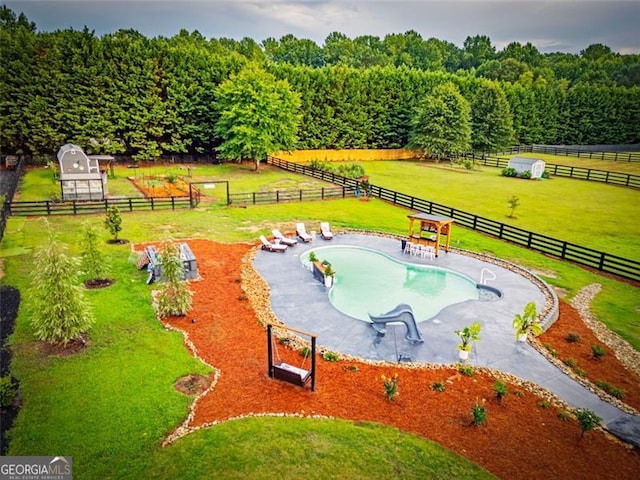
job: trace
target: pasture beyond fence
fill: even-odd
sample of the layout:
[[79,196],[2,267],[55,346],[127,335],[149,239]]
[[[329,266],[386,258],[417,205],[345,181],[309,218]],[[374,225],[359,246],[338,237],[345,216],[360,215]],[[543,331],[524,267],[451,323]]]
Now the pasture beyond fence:
[[515,146],[505,149],[503,153],[509,154],[518,153],[542,153],[556,155],[575,156],[580,158],[584,158],[628,162],[640,162],[640,153],[638,144],[632,145],[568,146],[546,145],[529,145]]
[[[640,262],[613,255],[577,244],[540,234],[440,204],[375,185],[370,185],[371,195],[396,205],[416,211],[446,216],[452,218],[461,226],[558,258],[640,282]],[[267,162],[280,168],[344,186],[355,192],[359,181],[307,166],[289,162],[273,157],[268,157]]]
[[[640,189],[640,176],[617,172],[573,166],[545,163],[545,171],[551,175],[581,180],[585,180],[599,182],[632,188],[636,188]],[[471,153],[465,155],[464,158],[470,158],[486,166],[503,168],[508,167],[509,159],[503,157],[484,154]]]

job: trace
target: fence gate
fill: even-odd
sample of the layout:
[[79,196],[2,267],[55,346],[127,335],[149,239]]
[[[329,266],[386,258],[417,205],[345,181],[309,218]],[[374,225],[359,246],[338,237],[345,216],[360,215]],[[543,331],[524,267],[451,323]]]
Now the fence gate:
[[[189,192],[191,208],[197,207],[201,201],[205,201],[227,205],[229,205],[229,181],[202,181],[198,182],[189,182]],[[225,187],[221,187],[223,183]],[[220,198],[222,196],[225,198]]]

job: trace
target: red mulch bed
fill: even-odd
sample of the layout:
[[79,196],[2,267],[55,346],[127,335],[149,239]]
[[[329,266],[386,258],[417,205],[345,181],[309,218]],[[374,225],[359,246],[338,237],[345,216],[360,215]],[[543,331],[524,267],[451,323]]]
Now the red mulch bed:
[[[630,449],[599,431],[587,432],[582,440],[576,420],[563,421],[558,418],[558,410],[553,407],[546,409],[539,407],[540,398],[518,386],[509,385],[509,393],[499,405],[493,392],[495,378],[478,373],[471,377],[461,376],[453,369],[412,369],[373,365],[350,361],[328,362],[318,357],[316,393],[267,377],[266,334],[241,288],[241,259],[252,246],[244,244],[220,244],[204,240],[193,240],[188,242],[198,260],[199,273],[204,280],[191,284],[194,291],[194,307],[187,317],[167,319],[168,323],[187,332],[202,358],[220,370],[219,382],[197,405],[193,426],[253,413],[295,413],[303,415],[315,414],[354,420],[374,421],[431,439],[472,460],[501,478],[606,479],[638,478],[640,470],[640,452]],[[399,395],[392,403],[385,397],[381,375],[392,375],[399,374]],[[487,408],[487,423],[477,427],[471,426],[471,408],[478,401]],[[302,361],[298,353],[278,348],[296,366]],[[562,308],[561,317],[571,324],[572,331],[577,331],[575,315],[566,315],[567,309]],[[430,384],[444,380],[446,388],[442,394],[432,390]],[[598,366],[611,365],[607,357]],[[585,370],[594,362],[583,360]]]
[[145,197],[178,197],[189,196],[189,187],[187,183],[180,179],[178,179],[173,183],[166,182],[162,179],[156,179],[156,181],[162,182],[161,184],[154,186],[147,184],[143,181],[136,179],[131,179],[132,183],[142,192]]

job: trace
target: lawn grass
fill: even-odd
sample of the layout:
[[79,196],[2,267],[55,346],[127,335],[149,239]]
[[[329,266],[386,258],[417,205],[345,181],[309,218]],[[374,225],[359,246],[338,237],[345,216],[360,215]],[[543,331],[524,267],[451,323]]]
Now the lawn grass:
[[[640,204],[640,191],[632,189],[598,183],[561,178],[537,181],[503,177],[498,168],[481,167],[471,172],[442,163],[404,161],[400,162],[369,162],[364,166],[371,183],[532,231],[634,260],[640,260],[640,223],[633,211],[633,207]],[[515,195],[520,202],[511,219],[508,200]]]
[[[91,345],[83,354],[71,357],[45,357],[35,348],[26,308],[30,300],[26,290],[34,248],[46,240],[40,219],[11,217],[0,250],[6,275],[2,282],[22,289],[23,303],[11,343],[15,352],[11,369],[20,380],[24,405],[13,432],[10,455],[65,454],[74,456],[74,470],[79,478],[262,478],[307,476],[314,479],[340,472],[340,478],[372,478],[367,473],[376,472],[375,478],[438,478],[435,472],[444,471],[447,478],[483,476],[479,469],[424,440],[384,427],[338,421],[260,418],[231,422],[188,436],[167,449],[159,449],[160,441],[186,416],[189,399],[173,391],[173,381],[186,374],[209,371],[186,353],[180,335],[163,330],[150,307],[150,287],[144,284],[145,275],[128,262],[129,246],[105,246],[116,284],[105,290],[86,292],[98,319],[90,335]],[[376,199],[367,202],[348,199],[236,208],[208,206],[188,211],[144,213],[123,213],[123,230],[120,236],[135,242],[177,238],[206,238],[227,242],[255,242],[260,233],[269,233],[272,227],[291,232],[296,221],[304,221],[309,229],[316,229],[320,221],[330,221],[334,231],[349,228],[407,234],[407,211]],[[452,242],[462,248],[493,254],[539,272],[540,276],[572,297],[584,286],[598,282],[604,287],[592,305],[601,320],[640,350],[640,328],[637,310],[640,303],[640,289],[624,283],[454,225]],[[79,250],[78,239],[85,220],[101,227],[104,215],[49,217],[49,221],[76,255]],[[372,440],[386,448],[367,449]],[[103,229],[103,241],[109,237]]]
[[156,468],[149,478],[230,479],[250,479],[295,478],[302,479],[337,478],[346,480],[365,479],[439,479],[462,478],[468,479],[495,478],[487,472],[434,443],[394,429],[367,422],[352,423],[341,420],[301,419],[293,421],[271,418],[248,418],[230,422],[196,433],[165,449],[157,451],[153,461]]

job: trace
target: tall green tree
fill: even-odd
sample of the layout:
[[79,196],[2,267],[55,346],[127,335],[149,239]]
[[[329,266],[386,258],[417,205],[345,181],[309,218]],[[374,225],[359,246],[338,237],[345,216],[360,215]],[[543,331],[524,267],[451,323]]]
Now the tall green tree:
[[178,245],[174,243],[169,243],[161,249],[159,256],[159,262],[162,268],[162,286],[155,299],[154,305],[159,317],[178,316],[184,316],[192,306],[192,294],[188,282],[183,279],[184,269]]
[[108,270],[105,256],[100,250],[98,246],[98,233],[95,226],[88,222],[83,225],[83,241],[81,255],[81,269],[85,278],[89,280],[100,280],[105,279]]
[[34,329],[36,338],[46,342],[65,345],[71,341],[82,339],[94,321],[90,307],[84,298],[82,288],[75,283],[78,275],[79,263],[77,259],[69,256],[66,252],[66,246],[57,240],[53,232],[49,229],[49,241],[37,250],[34,257],[34,265],[31,277],[30,299],[31,305],[31,323]]
[[438,160],[446,158],[451,159],[470,150],[471,144],[471,111],[469,103],[460,93],[454,83],[448,82],[436,87],[431,95],[426,96],[418,106],[412,124],[409,140],[409,146],[423,151],[425,155],[433,157]]
[[503,91],[497,83],[489,80],[483,80],[476,91],[471,104],[472,128],[472,146],[474,150],[489,151],[497,151],[511,144],[514,140],[513,121],[508,101]]
[[261,160],[266,159],[267,155],[276,151],[292,149],[296,142],[300,116],[298,112],[300,105],[300,96],[291,89],[288,81],[276,80],[274,76],[255,66],[248,66],[239,73],[221,84],[216,92],[216,96],[219,119],[215,127],[216,132],[222,140],[219,150],[220,157],[234,160],[253,159],[257,171]]

